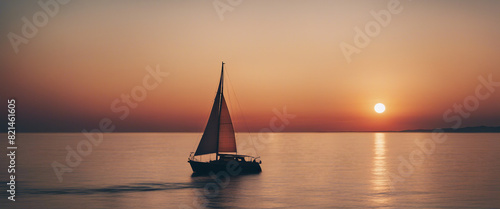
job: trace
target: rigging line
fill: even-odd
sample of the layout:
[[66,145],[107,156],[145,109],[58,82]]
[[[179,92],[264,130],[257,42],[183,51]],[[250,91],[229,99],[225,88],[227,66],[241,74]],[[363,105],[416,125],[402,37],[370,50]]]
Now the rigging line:
[[228,78],[228,82],[230,87],[231,90],[232,88],[232,92],[236,100],[237,105],[240,111],[239,115],[243,120],[244,125],[246,130],[247,130],[246,132],[248,135],[253,148],[257,156],[260,156],[255,146],[254,140],[250,133],[248,124],[247,124],[245,116],[240,112],[244,112],[243,111],[238,100],[236,93],[231,81],[229,73],[229,70],[226,70],[226,77]]

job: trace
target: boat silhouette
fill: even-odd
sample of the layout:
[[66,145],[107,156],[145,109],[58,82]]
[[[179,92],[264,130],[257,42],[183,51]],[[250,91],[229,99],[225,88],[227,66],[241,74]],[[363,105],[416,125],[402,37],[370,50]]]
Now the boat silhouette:
[[[224,95],[223,89],[224,85],[224,61],[222,63],[221,75],[217,92],[213,105],[210,116],[196,151],[191,153],[188,159],[194,174],[209,174],[212,172],[216,173],[222,171],[226,171],[233,175],[256,173],[260,173],[262,171],[260,166],[261,162],[260,157],[255,157],[247,155],[238,155],[234,130],[233,125]],[[206,155],[215,154],[215,160],[202,161],[202,156]]]

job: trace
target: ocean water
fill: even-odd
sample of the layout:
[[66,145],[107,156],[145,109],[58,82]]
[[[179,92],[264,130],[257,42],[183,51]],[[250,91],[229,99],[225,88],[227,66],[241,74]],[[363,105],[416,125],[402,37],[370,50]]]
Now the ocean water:
[[[16,202],[7,201],[8,161],[4,153],[0,159],[1,193],[0,208],[64,209],[69,208],[207,208],[500,208],[500,134],[488,133],[468,134],[448,133],[441,138],[434,137],[429,133],[286,133],[238,134],[238,148],[247,154],[257,153],[261,156],[263,172],[255,175],[235,176],[219,174],[219,178],[207,176],[191,177],[192,172],[187,160],[190,152],[194,151],[202,133],[106,133],[98,146],[85,147],[87,138],[80,133],[21,134],[17,135],[16,168]],[[55,161],[73,170],[64,174],[60,182],[51,166]],[[79,150],[87,156],[81,156],[81,162],[69,157],[70,165],[65,160],[70,150],[77,150],[80,142]],[[248,148],[251,143],[257,148],[252,151]]]

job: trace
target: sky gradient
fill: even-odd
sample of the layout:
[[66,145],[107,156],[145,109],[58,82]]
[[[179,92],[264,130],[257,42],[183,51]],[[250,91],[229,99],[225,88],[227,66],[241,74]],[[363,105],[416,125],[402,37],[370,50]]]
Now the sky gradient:
[[[443,120],[443,114],[455,104],[463,104],[465,98],[475,94],[479,76],[486,78],[491,75],[493,81],[500,81],[500,1],[400,1],[400,13],[392,15],[389,24],[380,31],[360,53],[351,56],[352,61],[348,63],[339,45],[343,42],[354,45],[355,27],[363,28],[374,18],[369,11],[387,10],[389,1],[244,1],[223,14],[223,21],[211,1],[75,1],[59,6],[58,12],[25,44],[21,44],[17,54],[7,36],[11,32],[22,36],[23,16],[31,20],[36,12],[43,11],[35,1],[0,2],[1,27],[0,99],[17,98],[18,124],[19,131],[49,132],[90,130],[99,127],[99,121],[106,117],[112,120],[118,131],[202,131],[207,121],[217,87],[220,74],[221,61],[225,61],[229,80],[226,85],[229,107],[237,130],[259,131],[270,126],[269,122],[275,115],[273,109],[282,110],[285,106],[288,113],[296,115],[282,131],[390,131],[444,127],[450,127],[455,124]],[[111,110],[112,103],[142,84],[149,65],[154,69],[157,65],[168,75],[136,105],[123,120],[119,119],[122,113]],[[500,86],[486,99],[482,100],[468,118],[463,118],[461,126],[500,126]],[[386,112],[378,115],[372,108],[378,102],[386,104]]]

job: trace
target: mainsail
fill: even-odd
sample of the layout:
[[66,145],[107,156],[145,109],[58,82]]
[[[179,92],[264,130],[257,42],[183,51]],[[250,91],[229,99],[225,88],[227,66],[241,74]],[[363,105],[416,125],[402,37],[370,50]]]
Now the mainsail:
[[237,152],[234,130],[229,112],[223,93],[223,64],[222,69],[220,81],[218,89],[208,122],[205,129],[197,149],[194,156],[199,155],[214,153],[225,152]]

